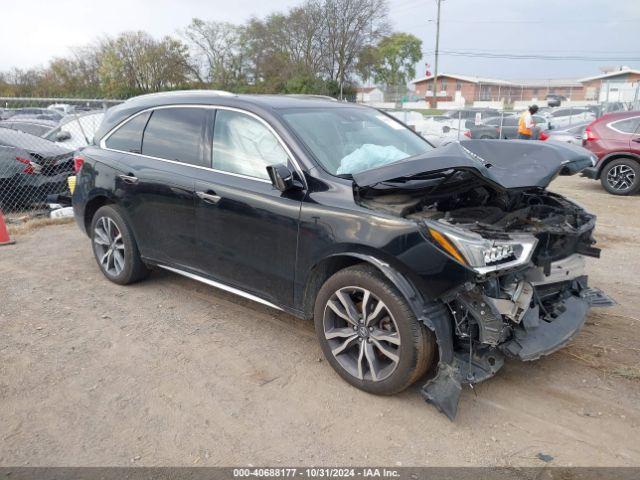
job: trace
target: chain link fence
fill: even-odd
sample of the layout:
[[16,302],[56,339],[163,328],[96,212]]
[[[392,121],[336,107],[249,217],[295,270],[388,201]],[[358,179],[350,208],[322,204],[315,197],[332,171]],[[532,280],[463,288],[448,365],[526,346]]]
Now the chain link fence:
[[68,178],[74,174],[74,159],[76,151],[92,142],[93,136],[101,122],[106,109],[120,101],[97,99],[43,98],[5,98],[0,98],[0,208],[8,224],[19,223],[32,218],[65,216],[69,214],[68,210],[64,211],[54,200],[57,195],[70,197],[70,191]]

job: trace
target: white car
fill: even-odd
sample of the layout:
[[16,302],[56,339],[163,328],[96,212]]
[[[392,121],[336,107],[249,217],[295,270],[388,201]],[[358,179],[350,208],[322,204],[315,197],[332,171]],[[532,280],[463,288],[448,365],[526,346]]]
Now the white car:
[[75,106],[68,104],[60,103],[58,104],[52,104],[47,107],[48,110],[54,110],[64,115],[67,115],[71,113],[75,110]]
[[549,114],[545,115],[550,121],[554,129],[560,129],[569,128],[570,126],[593,121],[596,119],[596,115],[588,109],[575,107],[561,107],[552,110]]
[[60,145],[74,150],[86,146],[92,142],[94,135],[103,119],[104,111],[91,111],[80,114],[73,114],[66,116],[60,121],[59,125],[47,133],[42,137]]

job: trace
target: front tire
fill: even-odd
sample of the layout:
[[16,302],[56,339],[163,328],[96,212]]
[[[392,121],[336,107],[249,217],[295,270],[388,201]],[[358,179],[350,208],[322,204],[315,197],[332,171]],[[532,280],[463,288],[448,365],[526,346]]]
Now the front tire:
[[602,171],[600,177],[602,185],[606,191],[612,194],[624,196],[634,194],[640,187],[640,164],[634,160],[626,158],[622,158],[611,162],[606,165]]
[[92,220],[90,233],[93,251],[97,262],[103,274],[114,283],[125,285],[138,281],[146,277],[150,271],[141,260],[137,246],[130,227],[124,219],[117,206],[113,205],[105,205],[97,210]]
[[342,378],[355,387],[374,394],[391,395],[404,390],[425,374],[432,365],[435,357],[436,348],[434,334],[418,320],[401,294],[377,269],[369,265],[363,264],[341,270],[328,279],[318,293],[315,304],[314,319],[317,336],[326,359]]

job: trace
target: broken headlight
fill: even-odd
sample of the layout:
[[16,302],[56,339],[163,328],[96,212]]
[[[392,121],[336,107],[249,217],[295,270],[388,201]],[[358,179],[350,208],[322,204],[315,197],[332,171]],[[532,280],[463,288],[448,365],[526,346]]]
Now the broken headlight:
[[427,220],[425,222],[432,240],[442,249],[461,263],[472,268],[480,274],[485,274],[490,272],[514,267],[528,263],[537,244],[537,240],[534,236],[526,234],[513,234],[504,239],[489,239],[468,230],[440,222]]

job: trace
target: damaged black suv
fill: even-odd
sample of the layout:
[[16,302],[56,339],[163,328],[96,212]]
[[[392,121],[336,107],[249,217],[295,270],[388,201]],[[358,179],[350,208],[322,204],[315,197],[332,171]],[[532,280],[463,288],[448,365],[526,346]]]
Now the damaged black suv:
[[144,278],[152,267],[165,269],[314,321],[319,341],[329,364],[349,383],[370,393],[394,394],[427,376],[422,395],[453,419],[462,385],[480,382],[496,374],[507,356],[530,362],[565,345],[582,328],[589,306],[608,304],[608,297],[587,285],[584,256],[599,256],[593,236],[595,217],[564,197],[545,190],[555,176],[575,173],[593,164],[590,152],[570,145],[515,141],[464,141],[436,149],[396,119],[374,109],[336,102],[280,96],[247,96],[208,91],[185,91],[137,97],[109,110],[91,146],[83,149],[73,202],[77,223],[90,236],[95,257],[106,278],[124,285]]

